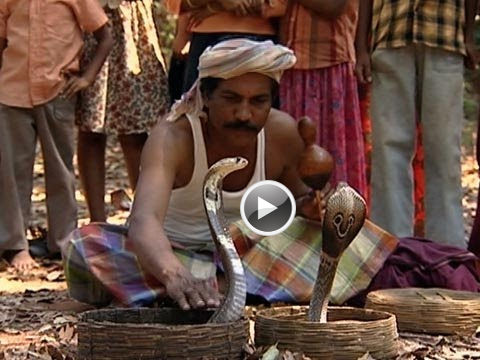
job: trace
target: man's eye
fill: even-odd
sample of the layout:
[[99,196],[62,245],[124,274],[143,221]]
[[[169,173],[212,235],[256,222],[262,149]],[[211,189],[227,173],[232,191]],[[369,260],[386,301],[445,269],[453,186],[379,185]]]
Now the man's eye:
[[264,104],[269,102],[269,98],[254,98],[252,102],[255,104],[260,105]]

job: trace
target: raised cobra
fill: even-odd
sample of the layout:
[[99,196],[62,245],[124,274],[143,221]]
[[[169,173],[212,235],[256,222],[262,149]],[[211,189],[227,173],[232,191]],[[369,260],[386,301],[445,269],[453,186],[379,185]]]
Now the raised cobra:
[[240,157],[234,158],[227,158],[220,160],[211,166],[205,178],[203,188],[203,201],[214,243],[218,252],[224,269],[226,281],[226,291],[224,300],[221,305],[214,313],[208,322],[211,323],[225,323],[239,320],[243,314],[246,301],[246,283],[244,270],[239,256],[235,248],[223,211],[223,199],[222,195],[223,183],[223,179],[230,173],[243,168],[248,164],[247,160]]
[[322,247],[317,277],[314,287],[310,303],[308,315],[308,320],[323,323],[327,322],[327,312],[329,297],[340,257],[358,233],[363,225],[366,217],[366,205],[364,199],[352,188],[345,183],[340,183],[335,191],[327,201],[323,222],[322,233]]

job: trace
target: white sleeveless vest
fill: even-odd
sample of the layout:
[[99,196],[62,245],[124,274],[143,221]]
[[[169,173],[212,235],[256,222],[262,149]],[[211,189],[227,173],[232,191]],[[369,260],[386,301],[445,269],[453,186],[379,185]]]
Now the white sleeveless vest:
[[[191,118],[186,114],[192,129],[194,146],[194,167],[191,179],[187,185],[181,188],[175,189],[171,193],[169,205],[165,219],[164,226],[166,234],[170,240],[181,244],[192,250],[213,250],[214,247],[203,204],[202,189],[205,176],[208,170],[207,158],[200,118]],[[240,204],[242,196],[249,187],[257,182],[265,180],[265,137],[263,128],[257,138],[257,147],[256,164],[253,176],[245,188],[236,192],[223,191],[224,211],[227,222],[232,222],[240,219]]]

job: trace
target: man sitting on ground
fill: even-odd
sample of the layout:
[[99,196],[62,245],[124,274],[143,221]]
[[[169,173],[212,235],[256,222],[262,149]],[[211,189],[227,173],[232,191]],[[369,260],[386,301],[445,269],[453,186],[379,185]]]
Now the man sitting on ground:
[[[159,123],[150,136],[142,156],[142,167],[128,228],[104,224],[90,224],[73,232],[64,250],[66,277],[71,295],[78,300],[99,306],[106,304],[113,298],[129,306],[147,305],[164,296],[171,298],[183,309],[218,306],[221,298],[216,283],[217,268],[214,262],[214,248],[202,202],[202,186],[208,167],[224,157],[242,156],[250,162],[247,167],[228,176],[224,182],[224,210],[246,272],[248,292],[270,301],[308,302],[316,275],[321,244],[320,211],[324,204],[318,204],[315,195],[301,180],[297,172],[297,163],[304,146],[293,119],[285,113],[271,108],[282,72],[294,64],[295,58],[291,50],[268,41],[262,42],[237,39],[222,42],[206,50],[200,58],[199,79],[188,93],[174,105],[166,121]],[[368,222],[342,257],[332,292],[332,300],[340,304],[365,288],[398,244],[398,240]],[[264,238],[251,233],[240,220],[240,200],[250,185],[266,179],[279,181],[288,187],[297,200],[297,218],[284,233]],[[320,193],[320,199],[326,199],[328,187]]]

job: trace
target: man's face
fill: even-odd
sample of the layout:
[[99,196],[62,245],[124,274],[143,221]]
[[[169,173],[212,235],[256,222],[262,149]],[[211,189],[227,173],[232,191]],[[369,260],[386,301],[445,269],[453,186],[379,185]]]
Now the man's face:
[[264,126],[268,118],[272,102],[272,86],[271,79],[265,75],[254,73],[250,73],[226,80],[221,80],[216,88],[204,102],[208,110],[208,126],[212,128],[235,143],[246,141],[253,139]]

